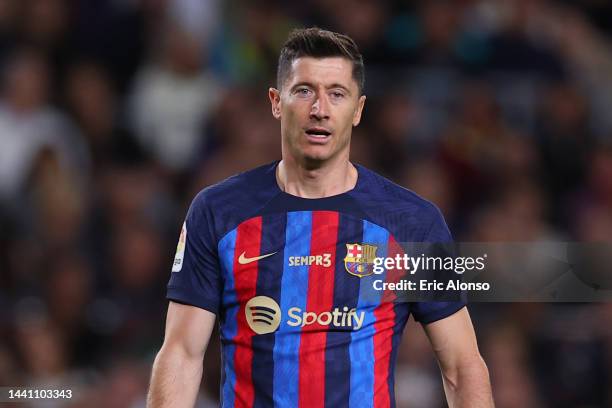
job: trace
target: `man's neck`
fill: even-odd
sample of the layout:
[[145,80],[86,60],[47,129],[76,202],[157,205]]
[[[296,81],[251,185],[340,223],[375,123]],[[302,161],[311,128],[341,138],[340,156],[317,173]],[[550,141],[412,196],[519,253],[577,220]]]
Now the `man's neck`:
[[357,182],[358,175],[358,171],[347,159],[339,161],[335,163],[327,163],[315,168],[309,169],[294,160],[284,158],[277,167],[276,176],[279,186],[284,192],[299,197],[312,199],[328,197],[344,193],[354,188]]

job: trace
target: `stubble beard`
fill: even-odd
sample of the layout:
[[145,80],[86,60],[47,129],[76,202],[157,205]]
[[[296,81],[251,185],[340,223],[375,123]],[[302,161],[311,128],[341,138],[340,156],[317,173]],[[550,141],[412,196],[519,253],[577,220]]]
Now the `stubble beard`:
[[[295,161],[308,170],[315,170],[322,167],[326,163],[328,163],[339,157],[346,149],[347,151],[350,144],[350,134],[345,139],[328,154],[310,154],[300,147],[298,143],[295,142],[296,139],[289,138],[286,146],[289,153]],[[348,150],[347,152],[347,160],[348,158]],[[282,150],[285,150],[284,146]]]

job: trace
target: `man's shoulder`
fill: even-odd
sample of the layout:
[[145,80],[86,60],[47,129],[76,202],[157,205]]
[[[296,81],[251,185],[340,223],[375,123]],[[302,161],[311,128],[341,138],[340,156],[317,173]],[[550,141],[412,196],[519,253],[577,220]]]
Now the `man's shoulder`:
[[447,241],[450,236],[443,217],[437,206],[414,192],[360,165],[360,174],[364,179],[354,197],[359,202],[362,209],[369,220],[387,229],[398,240],[404,242],[423,242],[428,240]]
[[370,200],[378,206],[387,207],[396,211],[401,210],[415,211],[433,213],[437,214],[439,211],[436,205],[409,189],[400,185],[385,177],[361,165],[357,165],[360,173],[365,178],[362,189],[360,193],[368,196]]
[[193,206],[200,209],[207,208],[214,211],[216,215],[226,214],[233,212],[243,214],[265,202],[277,193],[271,180],[274,181],[274,171],[276,167],[276,162],[266,164],[250,170],[233,175],[219,182],[204,188],[198,192],[193,201]]

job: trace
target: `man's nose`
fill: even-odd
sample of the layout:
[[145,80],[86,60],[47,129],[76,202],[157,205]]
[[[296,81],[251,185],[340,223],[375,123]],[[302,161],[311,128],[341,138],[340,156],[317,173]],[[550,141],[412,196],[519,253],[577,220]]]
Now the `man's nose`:
[[325,95],[319,95],[316,99],[312,106],[311,111],[311,116],[317,118],[318,120],[325,119],[329,118],[329,105]]

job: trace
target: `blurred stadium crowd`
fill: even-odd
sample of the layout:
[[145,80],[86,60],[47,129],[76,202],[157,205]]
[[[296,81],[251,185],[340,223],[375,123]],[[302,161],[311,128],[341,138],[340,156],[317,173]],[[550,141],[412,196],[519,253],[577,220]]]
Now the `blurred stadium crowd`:
[[[143,407],[151,362],[162,341],[166,304],[165,289],[182,219],[195,192],[229,175],[280,158],[280,127],[271,115],[266,90],[275,84],[276,58],[290,28],[314,25],[350,34],[365,56],[367,101],[363,123],[354,131],[352,157],[438,204],[458,241],[612,241],[612,3],[604,0],[549,1],[535,0],[379,1],[375,0],[243,1],[199,0],[0,0],[0,384],[72,388],[77,396],[68,406]],[[472,304],[481,350],[490,368],[497,407],[612,407],[612,304],[535,304]],[[427,341],[419,325],[409,322],[396,374],[398,407],[444,407],[441,380]],[[218,342],[212,342],[207,355],[201,407],[216,405],[219,379]]]

